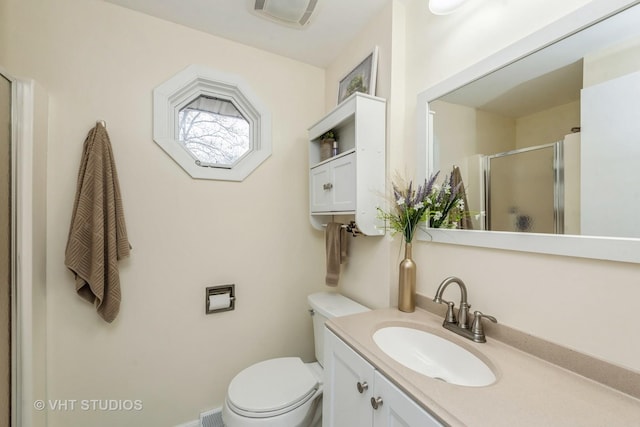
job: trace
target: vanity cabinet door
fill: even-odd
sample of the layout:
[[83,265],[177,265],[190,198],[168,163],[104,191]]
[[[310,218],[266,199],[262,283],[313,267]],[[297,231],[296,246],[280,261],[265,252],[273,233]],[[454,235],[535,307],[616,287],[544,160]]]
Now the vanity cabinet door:
[[426,411],[412,400],[386,378],[379,373],[375,371],[375,389],[373,398],[379,401],[378,407],[374,410],[373,423],[373,427],[396,427],[400,426],[413,427],[442,427],[442,425]]
[[324,334],[324,343],[325,347],[324,358],[324,378],[325,384],[323,400],[323,427],[371,427],[373,422],[373,413],[370,401],[374,384],[374,368],[325,327]]
[[324,328],[324,372],[323,427],[443,427],[438,421],[380,373],[370,364],[327,328]]

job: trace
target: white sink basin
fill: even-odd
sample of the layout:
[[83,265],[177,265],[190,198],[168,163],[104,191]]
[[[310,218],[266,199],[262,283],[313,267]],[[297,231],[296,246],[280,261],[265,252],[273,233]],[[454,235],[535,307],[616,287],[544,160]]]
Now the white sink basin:
[[489,385],[495,382],[496,376],[488,366],[476,356],[459,345],[438,336],[422,330],[406,327],[385,327],[376,331],[373,335],[373,339],[383,352],[399,363],[421,374],[456,385],[481,387]]

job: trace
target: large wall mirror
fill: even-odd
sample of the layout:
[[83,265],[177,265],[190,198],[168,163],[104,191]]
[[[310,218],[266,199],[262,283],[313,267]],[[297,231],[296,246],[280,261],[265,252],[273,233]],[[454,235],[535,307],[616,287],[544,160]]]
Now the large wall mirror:
[[419,171],[425,176],[438,170],[447,171],[457,165],[462,172],[472,219],[472,230],[428,230],[422,238],[441,242],[640,263],[640,222],[636,218],[640,208],[640,103],[640,0],[595,0],[573,13],[424,92],[418,95]]

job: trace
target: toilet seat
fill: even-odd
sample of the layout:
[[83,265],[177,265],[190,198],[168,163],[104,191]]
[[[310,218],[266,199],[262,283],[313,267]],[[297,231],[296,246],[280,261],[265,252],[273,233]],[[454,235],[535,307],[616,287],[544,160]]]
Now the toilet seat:
[[246,417],[255,418],[262,418],[273,417],[291,411],[307,402],[310,398],[314,396],[319,387],[318,380],[299,357],[287,357],[267,360],[255,364],[245,369],[233,378],[229,386],[227,396],[227,404],[233,412]]

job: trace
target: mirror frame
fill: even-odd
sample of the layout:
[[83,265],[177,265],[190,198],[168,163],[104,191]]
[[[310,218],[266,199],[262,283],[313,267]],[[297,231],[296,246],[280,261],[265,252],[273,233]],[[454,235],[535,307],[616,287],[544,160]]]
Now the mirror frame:
[[[574,34],[609,17],[635,5],[640,4],[640,0],[595,0],[462,71],[418,94],[417,101],[417,156],[418,162],[416,166],[418,183],[434,172],[434,154],[430,138],[433,118],[429,113],[429,103],[461,87]],[[418,240],[508,250],[625,262],[640,263],[640,239],[632,238],[505,232],[477,230],[447,230],[429,228],[420,232]]]

